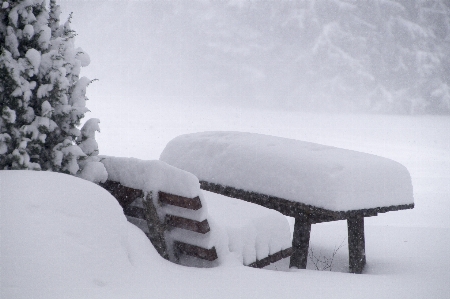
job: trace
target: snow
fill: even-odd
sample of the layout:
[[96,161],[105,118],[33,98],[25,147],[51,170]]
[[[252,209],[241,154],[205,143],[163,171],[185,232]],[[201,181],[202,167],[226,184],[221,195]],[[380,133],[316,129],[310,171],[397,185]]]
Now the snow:
[[[313,271],[314,265],[308,260],[308,269],[285,272],[277,272],[243,267],[234,252],[224,257],[224,262],[216,268],[204,269],[187,268],[172,264],[160,258],[141,231],[127,222],[115,200],[98,203],[105,192],[90,182],[67,176],[72,180],[30,181],[27,175],[58,175],[46,172],[24,172],[18,177],[7,171],[0,172],[0,265],[1,271],[0,298],[77,298],[193,298],[362,298],[447,298],[450,291],[449,279],[450,259],[446,258],[450,249],[450,203],[449,199],[450,159],[450,118],[442,116],[344,115],[298,113],[293,111],[246,109],[228,106],[214,107],[193,104],[167,103],[160,99],[154,101],[130,99],[140,104],[127,106],[127,121],[123,122],[123,102],[109,101],[111,95],[106,95],[91,106],[102,121],[102,133],[98,138],[102,154],[137,157],[145,160],[156,159],[170,140],[179,135],[206,130],[237,130],[278,136],[366,152],[399,161],[410,171],[414,188],[415,209],[388,213],[365,219],[367,265],[362,275],[348,274],[347,224],[341,221],[312,225],[310,248],[326,257],[330,257],[333,249],[344,241],[344,247],[340,249],[335,258],[332,271]],[[120,245],[126,245],[124,251],[131,262],[124,261]],[[12,191],[17,192],[10,201],[6,199]],[[209,209],[208,192],[203,192]],[[42,208],[33,207],[34,202],[40,202]],[[113,232],[104,232],[109,227],[114,228]]]
[[168,143],[160,158],[167,163],[195,174],[200,180],[273,196],[335,211],[355,210],[413,203],[413,192],[409,173],[404,166],[391,160],[373,155],[290,139],[257,134],[234,132],[205,132],[179,136]]
[[89,138],[80,143],[79,146],[85,154],[90,155],[97,155],[98,153],[98,144],[94,138]]
[[3,154],[7,152],[7,143],[11,141],[11,139],[10,135],[6,133],[2,133],[1,135],[0,133],[0,154]]
[[17,37],[14,33],[14,31],[12,27],[8,26],[7,29],[7,34],[5,38],[5,45],[7,48],[12,54],[15,57],[19,56],[18,46],[18,42]]
[[[219,267],[207,269],[188,268],[169,263],[159,256],[141,231],[126,221],[121,208],[114,198],[101,188],[89,182],[67,175],[48,172],[18,171],[0,171],[1,204],[0,233],[2,240],[0,263],[2,270],[0,296],[6,298],[147,298],[151,296],[165,298],[294,298],[301,296],[312,298],[367,298],[445,298],[449,291],[447,282],[450,262],[444,258],[436,262],[436,257],[445,257],[449,249],[450,232],[448,228],[419,228],[399,226],[366,226],[366,246],[368,261],[365,274],[358,275],[335,272],[300,270],[278,272],[255,269],[242,266],[234,254],[230,253]],[[341,234],[342,225],[313,225],[312,245],[323,249],[328,238],[333,240]],[[340,255],[347,255],[344,248]]]
[[272,210],[243,201],[204,191],[208,208],[209,218],[226,231],[228,239],[228,249],[232,252],[237,254],[237,257],[241,263],[248,265],[256,261],[265,258],[270,255],[291,247],[291,236],[289,224],[286,219],[282,214]]
[[93,156],[98,155],[98,144],[95,138],[95,132],[100,132],[100,128],[99,126],[100,120],[96,118],[92,118],[87,120],[80,131],[74,135],[78,136],[76,140],[80,141],[79,146],[83,151],[86,155]]
[[127,187],[138,189],[148,192],[152,191],[156,192],[160,191],[190,198],[194,198],[200,194],[200,188],[198,180],[195,176],[185,171],[178,169],[163,162],[155,160],[147,161],[134,158],[125,158],[101,156],[102,162],[105,166],[110,180],[118,182]]
[[47,49],[50,43],[51,34],[51,30],[48,26],[44,25],[40,27],[40,29],[38,41],[39,46],[43,49]]
[[29,24],[27,24],[23,29],[23,34],[27,39],[31,39],[33,37],[34,33],[34,27]]
[[2,110],[2,114],[1,116],[6,122],[7,123],[15,123],[16,118],[16,114],[14,110],[10,109],[8,106],[4,106]]
[[118,203],[107,191],[91,183],[71,176],[49,172],[15,171],[0,171],[1,193],[1,234],[2,238],[1,255],[2,276],[1,285],[1,298],[48,298],[65,297],[80,298],[82,293],[93,291],[103,285],[119,283],[123,277],[131,276],[134,266],[130,255],[128,235],[134,228],[128,224]]
[[88,163],[84,164],[83,165],[81,172],[77,176],[83,179],[90,181],[94,183],[103,183],[107,180],[108,176],[108,174],[103,164],[99,161],[89,161]]
[[99,126],[100,120],[96,118],[92,118],[88,120],[87,120],[83,126],[81,130],[82,135],[88,138],[95,138],[95,132],[100,132],[100,128]]
[[55,110],[51,107],[51,106],[49,102],[47,100],[45,101],[41,104],[41,115],[46,117],[51,115],[48,115],[53,111]]
[[86,156],[82,150],[81,149],[81,148],[76,145],[69,145],[62,148],[61,151],[64,155],[64,156],[68,157],[68,164],[63,167],[63,170],[67,170],[68,172],[72,174],[76,174],[79,170],[79,166],[77,161],[79,157],[84,157]]
[[[32,48],[33,49],[29,49],[25,55],[25,56],[29,61],[31,65],[32,65],[34,69],[34,73],[37,75],[41,60],[41,55],[37,50]],[[31,25],[26,25],[24,31],[24,33],[26,29],[31,27],[32,28],[27,31],[29,31],[33,30]],[[34,33],[28,33],[31,35]]]
[[81,62],[81,66],[84,67],[88,66],[90,63],[90,58],[88,54],[81,48],[77,48],[76,51],[77,51],[76,58]]
[[74,107],[79,107],[84,108],[85,106],[86,96],[85,98],[86,90],[87,86],[90,84],[90,80],[85,77],[81,77],[78,81],[74,87],[71,95],[70,102]]
[[51,84],[43,84],[41,85],[40,85],[37,92],[37,96],[38,98],[42,98],[48,96],[48,93],[53,90],[53,85]]

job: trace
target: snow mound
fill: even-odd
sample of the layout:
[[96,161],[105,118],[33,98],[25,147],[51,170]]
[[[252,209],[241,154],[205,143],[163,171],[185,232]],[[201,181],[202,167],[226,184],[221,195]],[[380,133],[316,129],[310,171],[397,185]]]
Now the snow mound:
[[[0,193],[1,215],[0,222],[1,248],[0,261],[2,277],[1,282],[1,297],[8,298],[84,298],[89,294],[91,299],[99,291],[120,285],[125,281],[130,281],[140,266],[140,262],[144,257],[141,251],[157,260],[157,252],[147,248],[150,244],[145,235],[127,221],[119,204],[106,190],[88,181],[61,173],[7,170],[0,172]],[[140,250],[138,245],[146,249]]]
[[160,160],[196,175],[200,180],[278,197],[334,211],[342,211],[408,204],[413,203],[411,178],[407,169],[400,163],[374,155],[301,141],[258,134],[234,132],[204,132],[179,136],[168,143],[161,155]]

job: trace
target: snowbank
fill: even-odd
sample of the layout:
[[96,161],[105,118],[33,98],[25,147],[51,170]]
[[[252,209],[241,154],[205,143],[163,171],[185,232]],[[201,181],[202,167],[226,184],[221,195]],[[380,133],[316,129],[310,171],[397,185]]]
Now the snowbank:
[[128,223],[118,202],[104,189],[88,181],[68,175],[50,172],[18,171],[0,171],[1,221],[0,229],[1,241],[1,298],[86,298],[86,294],[95,294],[97,289],[116,285],[131,278],[139,267],[140,256],[135,254],[137,244],[141,243],[145,235],[139,233],[133,225]]
[[179,136],[168,143],[160,157],[162,161],[195,174],[200,180],[278,197],[335,211],[344,211],[407,204],[413,203],[411,178],[407,169],[401,164],[391,160],[373,155],[306,142],[258,134],[234,132],[204,132]]
[[[187,268],[168,262],[161,258],[143,233],[133,225],[127,222],[116,200],[101,188],[90,182],[68,175],[45,172],[19,171],[0,171],[0,267],[1,271],[0,298],[29,299],[79,299],[168,298],[261,298],[362,298],[445,298],[449,292],[448,275],[450,261],[444,257],[448,254],[450,232],[447,219],[443,223],[444,227],[415,227],[415,222],[405,226],[388,225],[390,220],[385,220],[383,226],[367,226],[366,245],[368,263],[365,275],[304,270],[285,272],[260,270],[242,266],[233,256],[228,256],[225,263],[216,268],[206,269]],[[346,233],[346,223],[313,225],[312,244],[317,250],[327,248],[341,241],[339,234]],[[345,248],[338,253],[337,264],[347,264]],[[435,180],[423,181],[424,185],[444,189],[446,185],[438,185]],[[447,193],[441,191],[442,209],[448,210]],[[423,208],[399,213],[405,215],[414,211],[423,212]],[[432,195],[430,199],[434,205],[437,201]],[[387,219],[379,215],[378,219]]]

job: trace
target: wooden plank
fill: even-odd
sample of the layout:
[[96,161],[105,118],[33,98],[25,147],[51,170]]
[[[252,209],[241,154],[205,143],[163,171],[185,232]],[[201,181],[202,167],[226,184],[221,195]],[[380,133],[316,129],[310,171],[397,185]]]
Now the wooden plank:
[[145,209],[139,207],[127,205],[124,209],[124,213],[126,216],[130,216],[132,217],[141,219],[146,220],[145,211]]
[[318,208],[311,206],[302,204],[276,197],[257,193],[218,184],[211,183],[204,181],[200,181],[200,185],[201,189],[234,198],[257,204],[268,208],[276,210],[287,216],[295,217],[299,213],[309,213],[313,215],[320,215],[324,218],[328,217],[330,220],[334,219],[334,214],[327,210]]
[[165,221],[166,225],[170,225],[170,226],[184,229],[192,231],[199,233],[204,234],[210,231],[209,223],[206,219],[201,222],[185,218],[172,215],[166,215]]
[[268,256],[270,263],[274,263],[282,259],[283,257],[283,250],[282,250],[278,251],[278,252]]
[[292,247],[291,247],[284,250],[281,250],[263,259],[259,260],[256,261],[246,266],[250,267],[257,268],[262,268],[278,261],[284,258],[290,257],[292,253]]
[[348,236],[349,258],[349,272],[354,273],[360,274],[362,271],[366,263],[365,247],[364,224],[364,217],[360,216],[355,216],[357,217],[352,217],[347,220],[348,230]]
[[122,207],[125,207],[132,203],[136,198],[143,197],[144,195],[143,191],[141,190],[126,187],[117,182],[109,180],[108,180],[104,183],[99,183],[99,185],[105,189],[113,195]]
[[356,210],[344,211],[333,211],[284,199],[278,197],[266,195],[258,193],[235,188],[230,186],[225,186],[205,181],[200,181],[200,185],[201,189],[234,198],[257,204],[278,211],[286,216],[295,217],[300,214],[308,214],[308,220],[311,224],[325,222],[340,220],[344,220],[358,215],[364,217],[375,216],[379,213],[383,213],[391,211],[410,209],[414,209],[414,203],[410,204]]
[[258,260],[255,262],[256,266],[256,268],[260,268],[260,269],[265,267],[271,264],[270,257],[270,256],[267,257],[263,259],[259,260]]
[[286,258],[291,256],[293,253],[293,248],[291,247],[283,250],[282,251],[282,258]]
[[308,217],[304,214],[295,218],[295,222],[294,229],[292,245],[293,252],[290,261],[290,268],[295,267],[299,269],[306,269],[307,263],[308,254],[310,237],[311,227],[311,223],[308,221]]
[[200,198],[198,196],[194,198],[189,198],[162,192],[159,192],[159,201],[161,204],[165,204],[172,205],[184,208],[193,210],[197,210],[201,208],[202,207]]
[[175,241],[173,247],[174,245],[174,249],[181,253],[191,256],[210,261],[214,261],[218,258],[217,253],[215,247],[210,248],[212,249],[207,249],[197,246],[177,241]]
[[157,213],[156,208],[153,202],[152,197],[152,192],[149,192],[143,202],[144,203],[145,217],[148,226],[149,232],[147,235],[153,245],[159,254],[165,259],[169,260],[169,257],[164,233],[167,228],[166,228],[165,224],[161,222]]

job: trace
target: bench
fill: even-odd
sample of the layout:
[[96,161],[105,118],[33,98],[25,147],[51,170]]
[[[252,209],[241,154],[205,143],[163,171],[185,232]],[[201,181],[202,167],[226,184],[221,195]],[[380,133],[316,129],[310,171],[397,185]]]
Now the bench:
[[[125,158],[102,156],[101,161],[105,166],[108,173],[108,180],[100,185],[112,194],[122,207],[127,220],[141,229],[147,236],[159,254],[164,258],[176,263],[188,266],[209,267],[217,265],[220,253],[229,250],[242,257],[243,264],[250,267],[263,268],[275,263],[291,255],[289,231],[289,226],[283,217],[274,211],[270,211],[244,202],[238,202],[237,206],[243,211],[236,212],[236,204],[232,199],[228,198],[221,204],[219,209],[212,209],[213,213],[206,207],[215,208],[214,202],[210,204],[210,199],[205,197],[200,187],[198,179],[192,174],[169,165],[160,161],[148,161],[131,158]],[[242,225],[230,227],[226,221],[222,221],[224,216],[231,213],[240,217]],[[268,225],[253,227],[259,221],[264,221],[276,227],[270,235],[262,228]],[[249,235],[249,230],[257,240],[243,244],[235,244],[240,242],[240,235]],[[218,231],[219,227],[222,232],[230,233],[229,228],[234,233],[233,238],[220,235]],[[229,239],[229,243],[223,242],[215,243],[220,239]],[[243,215],[244,210],[249,214],[258,214],[257,216]],[[212,228],[209,220],[215,221]],[[264,240],[268,235],[272,240]],[[223,208],[229,210],[225,214]]]
[[411,179],[408,171],[404,166],[394,161],[373,155],[306,142],[258,134],[234,132],[204,132],[179,136],[168,143],[160,158],[164,162],[192,173],[199,178],[202,189],[243,200],[276,210],[287,216],[294,217],[295,221],[292,245],[293,251],[290,261],[290,266],[305,270],[307,262],[311,224],[340,220],[348,220],[349,271],[353,273],[361,273],[366,263],[364,227],[364,218],[391,211],[410,209],[414,207]]
[[[206,267],[213,266],[218,257],[216,247],[210,237],[210,227],[201,197],[201,191],[198,186],[198,180],[193,175],[159,161],[145,161],[132,158],[123,158],[102,156],[102,161],[108,173],[108,181],[99,184],[112,194],[123,208],[127,220],[140,228],[147,236],[159,254],[164,258],[173,262],[185,265]],[[181,237],[193,231],[194,236],[186,240]]]
[[[170,251],[165,237],[165,233],[172,228],[177,228],[187,230],[201,234],[207,234],[210,230],[208,220],[198,221],[183,217],[167,214],[162,221],[159,219],[157,209],[164,205],[171,205],[192,210],[197,210],[202,208],[199,198],[189,198],[166,193],[162,192],[158,192],[157,198],[158,206],[153,205],[153,194],[146,194],[142,190],[126,187],[117,182],[109,180],[99,184],[112,194],[116,198],[123,209],[128,221],[139,227],[147,236],[159,254],[164,258],[175,262],[179,262],[181,253],[207,261],[213,261],[218,258],[215,246],[209,249],[175,240],[172,244]],[[169,253],[174,254],[172,259]]]

